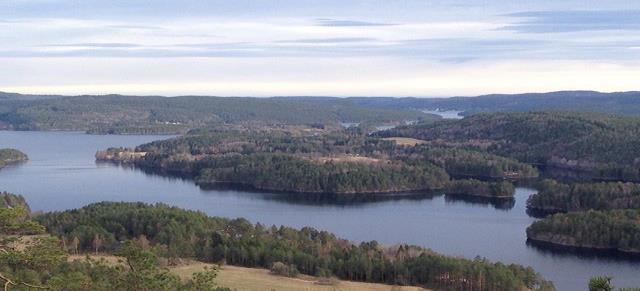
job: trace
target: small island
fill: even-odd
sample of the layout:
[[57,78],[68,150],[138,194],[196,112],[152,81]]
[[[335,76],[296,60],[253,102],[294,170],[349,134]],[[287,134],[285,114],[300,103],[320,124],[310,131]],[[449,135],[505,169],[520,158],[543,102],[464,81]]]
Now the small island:
[[526,231],[529,242],[547,247],[552,247],[589,250],[612,251],[636,255],[640,255],[640,216],[640,210],[635,210],[588,211],[553,215],[533,223]]
[[29,160],[28,159],[27,155],[18,150],[14,149],[10,149],[6,148],[8,149],[0,149],[0,170],[8,165],[9,165],[25,161]]

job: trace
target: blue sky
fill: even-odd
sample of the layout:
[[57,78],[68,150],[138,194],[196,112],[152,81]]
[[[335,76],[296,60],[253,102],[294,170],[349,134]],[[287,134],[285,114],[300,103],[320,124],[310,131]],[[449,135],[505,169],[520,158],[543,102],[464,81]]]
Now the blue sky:
[[639,90],[636,84],[640,70],[640,1],[428,1],[307,1],[303,0],[279,1],[152,1],[118,0],[114,1],[2,0],[0,7],[0,90],[29,93],[98,94],[112,93],[177,95],[192,94],[232,96],[313,95],[359,96],[444,96],[582,89],[606,91]]

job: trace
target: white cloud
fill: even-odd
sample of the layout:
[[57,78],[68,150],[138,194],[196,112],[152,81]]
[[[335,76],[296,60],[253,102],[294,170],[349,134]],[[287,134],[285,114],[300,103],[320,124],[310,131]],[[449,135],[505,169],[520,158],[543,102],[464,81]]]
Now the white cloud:
[[553,61],[535,62],[524,60],[508,60],[497,62],[470,62],[459,64],[446,64],[435,62],[418,62],[400,58],[350,58],[346,59],[300,58],[269,59],[265,58],[197,58],[163,59],[134,58],[126,59],[65,58],[25,58],[20,60],[10,59],[0,59],[6,65],[3,69],[21,74],[28,73],[32,76],[28,80],[16,76],[0,79],[0,90],[29,93],[88,94],[106,94],[110,93],[137,94],[183,95],[188,94],[230,96],[317,95],[360,96],[434,96],[473,95],[500,92],[508,93],[549,91],[571,89],[582,89],[608,91],[621,91],[637,89],[637,77],[640,73],[640,66],[583,61]]

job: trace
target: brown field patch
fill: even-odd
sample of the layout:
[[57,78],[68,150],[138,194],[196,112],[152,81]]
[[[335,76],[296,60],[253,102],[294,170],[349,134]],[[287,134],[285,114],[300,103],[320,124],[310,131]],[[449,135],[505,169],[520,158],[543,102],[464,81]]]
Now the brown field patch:
[[384,140],[392,141],[396,143],[398,145],[409,146],[413,146],[427,143],[427,141],[418,139],[401,137],[392,137],[388,138],[384,138]]

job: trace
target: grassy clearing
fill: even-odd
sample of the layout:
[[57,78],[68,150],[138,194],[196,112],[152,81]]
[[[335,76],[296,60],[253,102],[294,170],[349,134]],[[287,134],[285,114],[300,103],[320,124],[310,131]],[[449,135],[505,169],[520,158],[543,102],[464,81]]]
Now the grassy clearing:
[[[246,268],[234,266],[224,266],[219,270],[217,281],[220,286],[227,287],[233,290],[242,291],[274,290],[281,291],[296,291],[300,290],[315,291],[339,291],[337,290],[372,291],[409,291],[426,290],[418,287],[403,287],[380,284],[365,283],[346,281],[337,281],[337,284],[329,286],[315,284],[319,279],[315,277],[302,275],[296,278],[290,278],[272,275],[269,271],[264,269]],[[190,276],[193,273],[201,270],[209,264],[199,263],[194,263],[187,265],[174,268],[171,270],[183,278]]]
[[[348,281],[336,281],[336,284],[329,286],[317,284],[318,278],[313,276],[301,275],[295,278],[290,278],[272,275],[269,270],[256,268],[247,268],[227,265],[221,267],[218,273],[217,281],[219,286],[227,287],[235,291],[261,291],[265,290],[288,291],[297,291],[301,290],[310,291],[340,291],[344,290],[363,291],[410,291],[427,290],[417,287],[395,286],[380,284],[365,283]],[[169,267],[172,272],[184,279],[191,277],[193,273],[201,271],[206,267],[212,265],[194,261],[188,261],[179,266]],[[90,255],[91,258],[98,260],[104,260],[109,264],[119,264],[120,258],[109,255]],[[71,255],[68,260],[84,260],[87,255]]]
[[312,160],[323,163],[332,162],[338,162],[336,163],[345,162],[354,163],[373,164],[380,163],[382,160],[374,158],[356,155],[339,155],[335,156],[321,157],[316,157],[312,158]]

